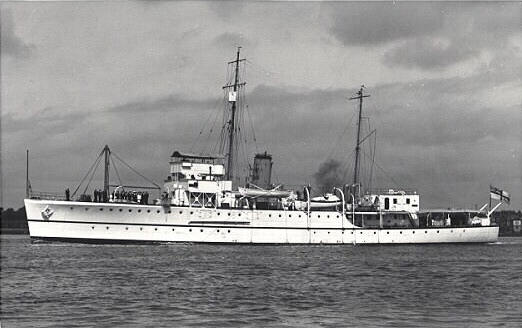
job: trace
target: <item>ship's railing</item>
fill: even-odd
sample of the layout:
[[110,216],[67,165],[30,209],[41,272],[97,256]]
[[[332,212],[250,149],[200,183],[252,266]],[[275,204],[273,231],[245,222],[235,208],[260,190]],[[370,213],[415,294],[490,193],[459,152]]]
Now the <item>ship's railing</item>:
[[407,188],[374,188],[376,189],[371,189],[367,191],[367,194],[380,195],[398,195],[403,194],[408,195],[417,194],[417,192],[415,189]]
[[65,196],[63,193],[51,192],[31,191],[30,196],[31,199],[51,200],[65,200]]

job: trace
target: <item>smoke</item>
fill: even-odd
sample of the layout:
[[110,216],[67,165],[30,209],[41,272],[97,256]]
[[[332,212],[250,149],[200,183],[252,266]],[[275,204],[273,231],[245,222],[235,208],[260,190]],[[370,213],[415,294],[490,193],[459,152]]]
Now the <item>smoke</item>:
[[341,166],[341,162],[334,159],[330,159],[320,164],[318,171],[314,175],[314,179],[318,190],[322,193],[331,192],[333,187],[342,185],[342,181],[343,174]]

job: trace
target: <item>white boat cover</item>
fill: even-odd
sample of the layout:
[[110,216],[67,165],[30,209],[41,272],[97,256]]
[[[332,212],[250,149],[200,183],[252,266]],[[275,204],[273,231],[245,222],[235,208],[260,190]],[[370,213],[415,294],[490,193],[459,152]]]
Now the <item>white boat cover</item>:
[[238,187],[238,190],[241,195],[245,197],[265,197],[282,198],[286,198],[291,197],[292,193],[291,191],[277,190],[272,190],[254,189],[250,188]]

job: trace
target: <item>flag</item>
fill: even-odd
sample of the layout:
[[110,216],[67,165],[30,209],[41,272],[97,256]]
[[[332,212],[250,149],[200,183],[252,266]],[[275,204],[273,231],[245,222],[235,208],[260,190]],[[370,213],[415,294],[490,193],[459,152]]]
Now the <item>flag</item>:
[[510,195],[508,192],[492,186],[490,186],[490,198],[494,199],[499,200],[502,202],[506,202],[508,205],[510,202]]

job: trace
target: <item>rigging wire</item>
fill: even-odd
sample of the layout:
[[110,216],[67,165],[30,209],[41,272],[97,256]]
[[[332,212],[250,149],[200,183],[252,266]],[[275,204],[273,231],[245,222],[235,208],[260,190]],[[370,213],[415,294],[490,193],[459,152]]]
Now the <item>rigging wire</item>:
[[[398,186],[400,185],[390,174],[383,169],[380,165],[375,162],[375,166],[381,170],[384,174],[386,177],[390,179],[392,183]],[[368,156],[363,150],[363,155],[368,157]]]
[[143,175],[137,171],[128,164],[117,155],[116,153],[112,152],[111,152],[115,157],[132,171],[150,183],[157,187],[161,189],[161,187],[154,182]]
[[342,138],[351,126],[353,119],[355,116],[355,111],[346,125],[344,129],[340,134],[337,139],[337,140],[334,144],[327,158],[331,158],[336,150],[341,147],[338,146],[341,142],[341,140]]
[[75,198],[73,197],[77,194],[76,193],[81,186],[85,180],[89,175],[92,169],[96,166],[97,166],[97,163],[101,157],[103,153],[103,151],[102,151],[95,160],[83,178],[72,194],[71,198]]
[[[194,148],[199,141],[199,140],[205,129],[207,124],[210,120],[212,117],[212,115],[207,115],[206,120],[205,120],[199,133],[192,144],[190,148],[190,152],[192,152]],[[219,100],[218,98],[212,107],[211,106],[212,110],[213,110],[218,107]]]
[[[90,178],[83,192],[83,194],[85,194],[92,180],[97,169],[99,164],[101,161],[101,153],[100,155],[97,162],[95,169],[93,170]],[[103,151],[102,152],[103,154]]]
[[112,158],[112,156],[109,157],[109,158],[112,164],[118,178],[119,184],[119,185],[123,185],[123,184],[118,171],[114,161]]

